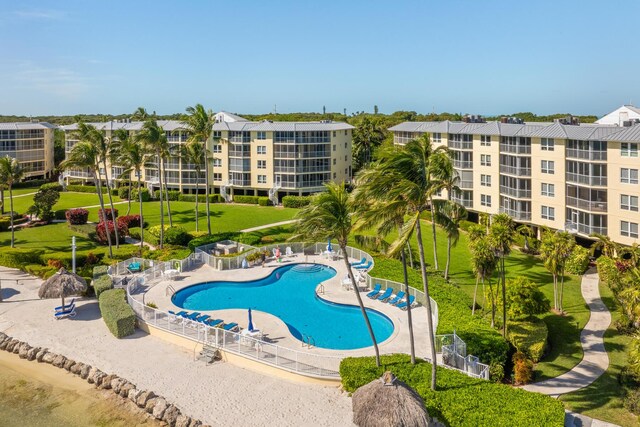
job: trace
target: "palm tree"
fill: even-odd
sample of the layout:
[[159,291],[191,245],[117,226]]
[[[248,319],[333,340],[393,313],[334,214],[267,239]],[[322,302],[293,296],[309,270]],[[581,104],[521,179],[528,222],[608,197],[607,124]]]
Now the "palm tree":
[[356,126],[353,132],[353,144],[352,144],[354,155],[354,169],[359,170],[363,167],[367,166],[372,160],[372,151],[376,148],[381,145],[385,138],[385,130],[380,121],[372,119],[366,115]]
[[[141,256],[144,244],[144,225],[143,210],[142,187],[141,176],[143,167],[149,166],[150,154],[144,145],[137,140],[130,137],[129,132],[123,129],[118,129],[115,134],[116,139],[114,149],[114,157],[116,162],[123,167],[124,171],[123,173],[130,177],[131,173],[134,173],[137,179],[137,184],[140,220],[140,254]],[[130,197],[129,202],[132,202]]]
[[151,116],[146,110],[144,107],[140,106],[133,113],[131,118],[134,120],[143,121],[143,122],[150,118],[151,118]]
[[201,169],[204,162],[206,149],[203,142],[198,141],[192,141],[182,147],[182,156],[183,160],[194,165],[196,173],[196,186],[195,209],[195,215],[196,233],[199,229],[199,181],[201,177]]
[[303,238],[316,240],[324,240],[328,238],[335,238],[344,256],[344,261],[350,280],[374,347],[377,366],[380,366],[380,357],[377,342],[370,322],[362,300],[347,255],[347,242],[353,228],[353,216],[355,209],[352,197],[346,190],[344,183],[325,183],[326,191],[315,196],[309,205],[299,211],[297,215],[298,220],[297,227],[297,235],[290,239]]
[[202,143],[204,147],[204,154],[203,152],[205,171],[205,195],[207,222],[207,230],[209,235],[211,235],[210,204],[209,195],[209,152],[206,145],[213,135],[214,116],[212,110],[205,110],[202,104],[198,104],[193,107],[187,107],[186,127],[189,132],[189,143],[196,142]]
[[159,190],[160,212],[160,233],[159,244],[161,249],[163,248],[164,238],[164,217],[163,200],[162,167],[163,160],[162,153],[167,151],[168,144],[166,134],[162,128],[155,119],[151,118],[145,121],[141,130],[135,136],[135,140],[143,144],[145,148],[154,153],[158,168]]
[[559,242],[557,235],[549,230],[545,230],[541,240],[540,251],[540,255],[543,261],[545,268],[552,274],[553,284],[554,306],[554,310],[559,310],[559,306],[558,277],[560,273],[560,267],[559,254],[557,250]]
[[[384,170],[379,163],[374,166],[363,170],[356,177],[357,186],[354,195],[359,220],[356,229],[363,229],[375,228],[377,236],[386,236],[395,229],[400,232],[407,209],[406,204],[402,198],[394,200],[388,199],[388,185],[393,185],[393,179],[383,179]],[[415,347],[411,305],[407,305],[407,318],[409,331],[411,364],[415,364]],[[408,298],[410,294],[407,266],[406,251],[409,244],[401,249],[401,260],[403,267],[404,291]]]
[[472,315],[475,315],[475,310],[477,298],[478,282],[482,282],[483,295],[485,295],[484,286],[485,282],[488,278],[491,293],[492,313],[492,326],[495,326],[495,299],[491,283],[491,277],[496,267],[496,257],[492,247],[486,238],[474,240],[470,240],[471,259],[473,271],[476,276],[476,282],[474,292],[472,311]]
[[532,227],[526,224],[521,224],[517,229],[517,230],[524,238],[524,250],[528,253],[530,250],[529,239],[534,237],[534,233]]
[[[105,212],[104,200],[102,190],[101,181],[99,177],[99,172],[100,165],[99,150],[93,142],[85,140],[80,140],[71,150],[66,160],[61,163],[62,169],[77,168],[88,169],[93,176],[94,181],[99,200],[101,211]],[[109,257],[113,257],[111,235],[108,225],[108,221],[105,215],[104,221],[105,223],[105,232],[107,239],[109,253]],[[117,227],[114,222],[114,229]]]
[[502,292],[502,303],[503,337],[506,338],[507,330],[506,292],[506,274],[505,259],[509,254],[515,239],[514,223],[512,218],[505,213],[494,215],[493,221],[490,227],[489,240],[494,251],[499,260],[498,264],[500,273]]
[[560,312],[563,312],[564,279],[565,273],[566,264],[571,255],[576,244],[574,237],[570,233],[562,231],[558,233],[558,238],[560,242],[558,249],[561,270],[560,271],[561,283],[560,281],[559,304],[559,308]]
[[602,255],[612,258],[614,258],[619,250],[620,250],[620,246],[609,237],[609,236],[597,233],[592,233],[590,236],[597,239],[591,246],[592,255],[594,255],[596,251],[600,251]]
[[[13,200],[12,189],[13,185],[21,180],[24,176],[25,171],[19,164],[18,160],[7,155],[6,157],[0,158],[0,180],[9,191],[10,205],[10,216],[11,238],[11,248],[15,247],[14,232],[14,223]],[[1,302],[1,295],[0,300]]]
[[435,208],[436,215],[434,218],[434,222],[441,226],[447,236],[447,258],[444,276],[445,280],[448,280],[449,276],[452,246],[456,246],[460,236],[460,223],[467,218],[468,214],[467,210],[461,205],[450,200],[436,200],[435,202],[436,210]]

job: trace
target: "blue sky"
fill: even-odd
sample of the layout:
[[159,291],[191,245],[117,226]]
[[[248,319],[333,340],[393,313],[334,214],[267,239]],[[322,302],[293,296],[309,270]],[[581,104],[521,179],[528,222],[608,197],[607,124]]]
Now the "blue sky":
[[456,1],[236,1],[42,1],[0,1],[0,114],[130,113],[140,105],[163,114],[183,111],[186,106],[201,102],[208,108],[244,113],[280,112],[320,111],[325,104],[328,111],[371,111],[376,104],[383,113],[404,110],[490,114],[530,111],[540,114],[563,112],[600,115],[630,101],[640,105],[639,60],[635,47],[640,3],[636,1]]

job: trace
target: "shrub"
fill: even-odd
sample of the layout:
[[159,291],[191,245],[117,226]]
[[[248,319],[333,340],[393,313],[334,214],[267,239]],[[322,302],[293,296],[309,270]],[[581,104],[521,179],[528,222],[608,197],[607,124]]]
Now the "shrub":
[[111,208],[105,208],[104,210],[100,209],[98,211],[98,217],[100,222],[105,221],[105,217],[108,221],[112,221],[115,220],[113,219],[118,217],[118,209],[116,208],[113,209],[113,213]]
[[147,258],[156,260],[165,261],[169,261],[173,259],[183,259],[187,257],[191,252],[189,249],[181,246],[165,245],[163,249],[158,249],[148,252]]
[[[109,290],[113,288],[113,283],[112,279],[107,273],[96,278],[91,281],[91,286],[93,287],[96,297],[99,298],[102,293]],[[95,275],[95,269],[94,272]]]
[[530,383],[533,377],[533,363],[529,360],[528,360],[524,354],[520,352],[516,352],[513,357],[514,367],[514,381],[516,385],[522,385]]
[[312,196],[284,196],[282,199],[282,203],[283,207],[292,208],[301,208],[310,204]]
[[234,195],[232,200],[236,203],[253,204],[258,204],[258,196],[235,195]]
[[260,240],[260,242],[266,244],[284,242],[289,238],[291,237],[291,234],[287,233],[282,233],[284,234],[279,234],[262,236]]
[[115,337],[122,338],[130,335],[135,332],[135,314],[133,310],[126,301],[125,289],[111,289],[101,293],[99,297],[99,305],[102,316],[108,328]]
[[67,222],[71,225],[79,225],[86,224],[88,220],[89,213],[87,209],[81,208],[77,208],[73,209],[68,209],[65,214]]
[[47,179],[33,179],[15,183],[12,187],[15,189],[20,188],[31,188],[31,187],[35,188],[40,186],[49,182]]
[[[533,282],[523,277],[516,277],[518,278],[508,280],[506,288],[507,311],[509,318],[520,318],[538,314],[542,314],[548,312],[550,308],[550,302],[546,297]],[[498,307],[502,307],[502,294],[499,292],[497,300]]]
[[55,210],[53,213],[53,217],[55,220],[59,220],[63,221],[66,220],[66,210],[62,209],[58,209],[60,210]]
[[[160,231],[161,227],[160,225],[156,225],[148,228],[148,233],[154,236],[159,238],[160,236]],[[166,231],[169,227],[169,225],[164,225],[164,229],[165,233]]]
[[[66,187],[66,191],[72,192],[93,193],[97,193],[97,190],[95,186],[81,185],[67,185]],[[101,187],[101,192],[106,195],[107,191],[106,187]]]
[[[108,244],[107,236],[106,231],[105,222],[101,222],[96,225],[96,239],[99,243],[104,244]],[[122,223],[117,223],[118,236],[124,236],[128,235],[128,230],[126,226]],[[115,244],[115,233],[114,224],[111,220],[108,223],[108,228],[111,238],[111,242]]]
[[131,193],[128,186],[122,186],[118,188],[118,197],[122,199],[130,199],[134,189],[131,189]]
[[172,245],[187,246],[191,239],[190,235],[184,228],[177,226],[167,228],[164,234],[164,243]]
[[[180,194],[179,201],[190,202],[195,202],[196,198],[195,194]],[[217,194],[210,194],[209,197],[210,203],[223,203],[224,200],[221,195]],[[197,197],[198,197],[198,201],[202,203],[206,202],[206,195],[200,193]]]
[[168,199],[171,201],[179,201],[179,196],[180,198],[181,192],[178,190],[171,190],[169,191],[168,192]]
[[86,265],[94,265],[98,263],[99,262],[99,258],[92,252],[89,252],[86,257],[85,264]]
[[[143,188],[139,191],[141,191],[141,197],[143,202],[147,202],[151,200],[151,196],[149,191],[147,188]],[[134,200],[139,200],[139,193],[137,188],[135,188],[131,190],[131,199]]]
[[437,387],[438,391],[434,392],[430,389],[431,365],[424,360],[417,360],[415,365],[411,365],[409,355],[383,355],[381,358],[382,366],[377,368],[373,357],[347,358],[343,359],[340,365],[343,389],[350,392],[380,377],[385,370],[389,370],[401,380],[416,390],[423,399],[430,415],[436,417],[447,425],[454,427],[461,426],[513,426],[515,420],[526,420],[527,426],[562,426],[565,418],[563,403],[548,396],[482,380],[471,378],[462,373],[444,368],[438,367]]
[[55,267],[44,266],[40,264],[28,264],[23,267],[24,271],[28,273],[39,277],[43,279],[46,279],[50,277],[58,271]]
[[620,273],[618,269],[614,260],[608,257],[604,256],[600,256],[596,262],[597,268],[598,273],[600,281],[608,286],[615,291],[620,287],[621,281]]
[[241,233],[237,232],[223,232],[221,233],[213,234],[191,240],[188,244],[189,249],[193,252],[196,247],[213,243],[224,240],[237,240]]
[[38,216],[42,221],[49,222],[54,216],[52,210],[53,206],[57,203],[60,197],[60,193],[53,189],[40,189],[33,197],[33,205],[29,208],[29,212]]
[[[139,256],[140,249],[138,245],[124,245],[119,248],[112,247],[112,251],[113,255],[112,257],[105,255],[102,261],[103,263],[110,264],[114,262],[118,262],[126,260],[130,258]],[[143,250],[143,258],[146,254],[146,250]]]
[[51,189],[59,192],[62,191],[63,191],[63,186],[59,184],[56,182],[49,182],[51,183],[46,183],[41,185],[39,188],[41,190],[49,190]]
[[538,362],[543,355],[546,348],[548,333],[548,329],[546,323],[541,319],[533,317],[523,321],[508,321],[507,337],[509,341],[518,351],[523,353],[534,362]]
[[[157,246],[159,243],[159,238],[155,236],[148,232],[145,232],[144,237],[145,244],[146,243],[148,243],[152,245]],[[141,239],[141,228],[139,227],[129,228],[129,236],[134,239],[139,240]]]
[[268,197],[258,197],[258,205],[263,206],[269,206],[274,205]]
[[40,257],[44,250],[36,249],[27,249],[5,248],[0,249],[0,265],[12,268],[21,268],[25,265],[30,264],[40,264],[41,262]]
[[122,223],[128,228],[136,227],[140,227],[141,226],[140,221],[140,216],[139,214],[136,214],[132,215],[127,215],[120,217],[117,218],[117,221],[119,224]]
[[626,409],[636,415],[640,415],[640,389],[636,388],[628,391],[624,399],[623,404]]
[[47,262],[47,266],[52,267],[58,270],[64,267],[62,261],[55,259],[48,259]]
[[579,245],[575,245],[573,250],[566,262],[565,268],[568,273],[576,275],[581,275],[585,273],[589,266],[589,257],[590,255],[589,250]]

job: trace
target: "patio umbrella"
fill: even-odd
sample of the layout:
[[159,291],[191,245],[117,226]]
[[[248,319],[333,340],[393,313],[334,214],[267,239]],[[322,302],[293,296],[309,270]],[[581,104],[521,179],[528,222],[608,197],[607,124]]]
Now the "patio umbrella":
[[250,307],[248,310],[248,328],[249,332],[253,332],[254,331],[254,327],[252,321],[252,311]]
[[358,426],[375,427],[392,426],[417,427],[441,425],[430,418],[422,399],[414,390],[404,383],[398,380],[391,372],[387,371],[383,375],[381,379],[377,379],[357,389],[352,395],[353,421]]
[[65,304],[64,301],[66,297],[84,292],[87,288],[87,284],[84,278],[74,273],[68,272],[64,267],[44,282],[37,293],[40,298],[61,298],[63,308]]
[[327,252],[332,252],[332,248],[331,239],[328,239]]

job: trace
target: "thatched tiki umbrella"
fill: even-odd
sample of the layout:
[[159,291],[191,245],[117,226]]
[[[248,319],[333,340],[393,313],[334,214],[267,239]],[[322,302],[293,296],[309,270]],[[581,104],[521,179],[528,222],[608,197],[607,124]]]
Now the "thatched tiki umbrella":
[[65,297],[78,294],[86,291],[87,287],[86,280],[77,274],[69,272],[63,267],[59,271],[44,282],[39,289],[38,296],[41,298],[62,298],[62,306],[65,307]]
[[406,384],[398,380],[391,372],[386,371],[381,378],[373,381],[357,389],[352,396],[353,414],[353,420],[355,424],[361,427],[421,427],[433,425],[421,397]]

